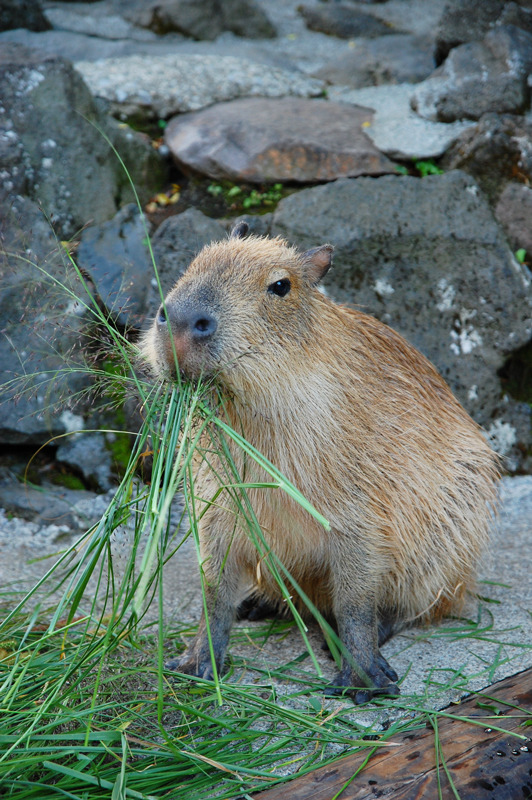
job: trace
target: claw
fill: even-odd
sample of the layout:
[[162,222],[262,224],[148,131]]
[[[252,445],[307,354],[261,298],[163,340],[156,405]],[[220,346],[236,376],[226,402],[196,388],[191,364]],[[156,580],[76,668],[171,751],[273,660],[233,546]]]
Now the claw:
[[183,656],[173,658],[165,663],[165,668],[169,670],[178,672],[187,675],[195,676],[205,680],[214,680],[214,670],[210,659],[204,659],[200,660],[193,654],[191,655],[186,652]]
[[377,664],[380,670],[394,683],[398,681],[398,674],[391,666],[383,656],[379,653],[377,657]]

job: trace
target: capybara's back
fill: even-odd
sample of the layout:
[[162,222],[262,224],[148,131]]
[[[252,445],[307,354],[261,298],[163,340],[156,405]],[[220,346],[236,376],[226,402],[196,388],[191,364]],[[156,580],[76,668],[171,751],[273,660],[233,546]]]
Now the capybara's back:
[[[395,694],[397,676],[379,652],[379,643],[400,626],[446,614],[473,584],[478,559],[486,545],[496,493],[497,460],[478,427],[464,411],[429,361],[393,330],[367,315],[334,303],[315,288],[331,265],[332,248],[327,245],[300,254],[280,239],[245,238],[242,224],[228,241],[205,247],[170,293],[144,340],[144,353],[158,375],[171,378],[177,367],[188,377],[212,376],[225,396],[224,412],[245,437],[284,473],[331,524],[329,532],[287,495],[268,489],[250,489],[250,499],[268,545],[323,614],[335,624],[347,652],[335,688],[360,687],[351,694],[360,702],[377,691]],[[205,571],[213,586],[209,614],[218,667],[222,666],[230,627],[239,598],[252,581],[256,583],[259,603],[279,604],[279,586],[257,555],[243,524],[235,529],[234,510],[216,504],[203,515],[200,526]],[[174,667],[185,672],[208,676],[212,671],[204,619],[195,642]],[[199,494],[213,497],[219,485],[213,472],[203,465],[198,474]],[[264,481],[264,473],[247,462],[246,480]],[[244,467],[243,457],[235,451],[235,459]]]

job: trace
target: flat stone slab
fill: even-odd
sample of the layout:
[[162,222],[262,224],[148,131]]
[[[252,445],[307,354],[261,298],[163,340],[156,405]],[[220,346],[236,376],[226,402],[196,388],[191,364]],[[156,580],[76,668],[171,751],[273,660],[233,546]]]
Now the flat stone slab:
[[[426,708],[441,708],[510,675],[532,666],[532,619],[528,610],[532,604],[532,586],[527,555],[532,531],[532,475],[503,479],[501,512],[489,550],[480,567],[480,593],[484,599],[471,598],[462,619],[444,621],[441,625],[407,629],[382,647],[383,654],[401,675],[401,696],[407,701],[412,694],[428,691],[423,703]],[[7,515],[0,508],[0,583],[14,591],[30,588],[53,564],[60,550],[74,543],[79,536],[79,530],[60,519],[29,521]],[[163,613],[166,625],[198,622],[202,607],[199,573],[194,543],[191,536],[164,566]],[[299,657],[301,669],[314,676],[314,669],[295,625],[281,636],[268,636],[262,645],[235,637],[229,652],[247,660],[247,670],[226,676],[223,682],[240,682],[254,687],[259,673],[261,684],[266,678],[255,669],[268,671]],[[323,703],[325,712],[348,712],[353,723],[364,726],[395,719],[405,715],[399,700],[397,709],[375,706],[355,707],[350,700],[327,698]],[[111,541],[115,579],[121,581],[135,540],[131,524],[113,534]],[[89,526],[103,514],[111,498],[111,493],[96,496],[86,491],[86,500],[76,498],[72,503],[72,511]],[[323,639],[316,625],[310,625],[309,636],[326,682],[333,679],[335,664],[321,648]],[[268,677],[281,708],[298,709],[287,695],[304,687],[291,681],[288,670],[284,680]],[[105,580],[96,587],[95,580],[88,587],[86,601],[89,605],[94,591],[105,592]],[[260,626],[245,620],[235,624],[235,632]],[[146,616],[146,623],[157,619],[158,609],[155,601]],[[286,772],[295,772],[300,764],[297,760],[286,766]],[[300,697],[301,708],[308,709],[308,697]],[[180,509],[175,509],[175,518],[179,521]]]
[[394,166],[373,144],[365,134],[366,126],[371,124],[374,113],[364,108],[347,106],[322,100],[311,100],[295,98],[269,99],[250,98],[217,105],[198,113],[175,117],[167,126],[165,138],[175,160],[182,167],[213,178],[255,183],[276,182],[293,182],[308,183],[334,180],[341,177],[394,173]]
[[412,84],[403,84],[368,87],[354,90],[335,86],[329,88],[328,93],[330,99],[339,102],[369,107],[375,111],[373,122],[364,130],[379,150],[392,158],[403,159],[423,159],[437,157],[443,154],[462,132],[474,123],[467,121],[461,121],[450,123],[433,122],[420,117],[410,108],[410,100],[414,88]]
[[319,80],[281,69],[269,68],[249,60],[229,56],[178,54],[149,57],[132,55],[127,57],[75,62],[75,67],[82,76],[93,94],[109,101],[113,113],[122,117],[140,115],[149,117],[168,118],[174,114],[198,110],[217,103],[243,97],[282,97],[288,95],[303,97],[319,96],[323,91],[325,84]]

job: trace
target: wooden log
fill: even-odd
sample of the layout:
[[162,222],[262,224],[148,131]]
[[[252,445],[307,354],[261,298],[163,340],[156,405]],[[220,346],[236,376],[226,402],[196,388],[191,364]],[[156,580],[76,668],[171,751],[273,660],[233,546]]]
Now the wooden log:
[[[443,800],[457,800],[442,763],[442,755],[460,800],[525,800],[532,797],[532,729],[524,724],[532,725],[532,668],[523,672],[496,683],[459,704],[447,707],[443,712],[430,714],[425,729],[399,735],[390,740],[400,745],[395,747],[379,748],[350,783],[346,785],[368,757],[368,751],[347,756],[331,765],[255,795],[256,800],[330,800],[345,786],[337,800],[374,800],[381,797],[393,800],[436,800],[439,796],[438,781]],[[498,727],[519,734],[522,738],[497,730]],[[474,722],[460,720],[456,717],[466,717]]]

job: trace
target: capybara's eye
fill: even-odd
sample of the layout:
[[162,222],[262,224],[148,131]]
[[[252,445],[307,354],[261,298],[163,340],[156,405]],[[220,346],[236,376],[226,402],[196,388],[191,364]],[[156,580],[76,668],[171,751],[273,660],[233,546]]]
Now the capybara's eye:
[[167,320],[166,312],[164,307],[162,305],[159,310],[156,318],[158,323],[162,325],[162,324],[166,324]]
[[268,292],[283,297],[290,291],[291,287],[291,283],[288,278],[284,278],[277,281],[268,286]]

